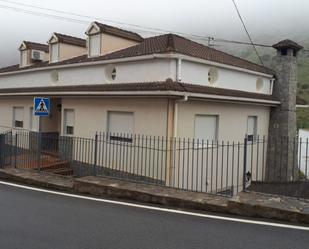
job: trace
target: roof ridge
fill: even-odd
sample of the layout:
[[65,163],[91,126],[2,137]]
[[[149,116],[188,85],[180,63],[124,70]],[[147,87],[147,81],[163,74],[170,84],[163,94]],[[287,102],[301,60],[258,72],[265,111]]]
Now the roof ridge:
[[86,41],[86,39],[74,36],[60,33],[56,32],[54,32],[55,35],[58,36],[56,35],[60,36],[64,36],[70,38],[79,39],[85,41]]
[[121,28],[114,26],[109,25],[104,23],[101,23],[97,21],[92,22],[94,23],[101,28],[108,28],[117,30],[122,32],[129,33],[132,35],[136,36],[136,38],[138,38],[142,41],[145,39],[139,34],[135,32]]
[[194,43],[198,45],[209,49],[226,55],[233,57],[233,58],[241,60],[252,64],[263,68],[273,70],[267,67],[250,61],[240,57],[234,55],[217,49],[210,47],[206,45],[187,38],[176,34],[172,34],[177,37],[188,41]]

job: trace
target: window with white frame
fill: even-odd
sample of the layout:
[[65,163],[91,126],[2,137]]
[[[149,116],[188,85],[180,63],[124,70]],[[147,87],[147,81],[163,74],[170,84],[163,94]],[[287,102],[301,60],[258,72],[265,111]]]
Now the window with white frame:
[[95,56],[101,55],[100,54],[100,34],[95,34],[97,35],[93,35],[89,36],[89,55],[90,57]]
[[73,135],[74,133],[75,114],[75,113],[73,109],[64,109],[64,120],[63,118],[64,122],[63,133],[66,135]]
[[50,62],[55,63],[53,62],[58,62],[59,58],[59,44],[57,43],[53,43],[55,44],[51,44],[50,58]]
[[111,111],[110,112],[109,110],[107,117],[108,118],[107,123],[108,132],[110,133],[110,139],[113,140],[127,142],[132,142],[131,134],[135,133],[134,132],[134,113],[132,112]]
[[199,140],[199,145],[201,145],[203,140],[204,140],[204,144],[207,144],[207,140],[209,145],[216,143],[218,139],[218,128],[219,116],[217,115],[201,115],[197,114],[199,115],[195,115],[195,126],[194,137]]
[[247,123],[247,137],[248,141],[255,141],[257,137],[257,116],[248,116]]
[[22,67],[27,66],[28,58],[27,59],[28,55],[28,54],[27,50],[23,50],[19,53],[21,54],[20,62],[20,66]]
[[39,120],[38,116],[35,116],[34,113],[33,107],[30,107],[30,117],[29,115],[30,124],[29,126],[31,131],[39,131]]
[[24,108],[22,107],[13,107],[13,127],[18,128],[23,128],[24,126]]

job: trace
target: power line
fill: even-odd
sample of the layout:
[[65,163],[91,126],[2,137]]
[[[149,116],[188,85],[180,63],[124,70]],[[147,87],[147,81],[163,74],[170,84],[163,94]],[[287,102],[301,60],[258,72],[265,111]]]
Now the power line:
[[[34,5],[21,3],[19,2],[8,0],[0,0],[0,2],[4,2],[21,6],[53,12],[57,13],[62,14],[84,18],[101,21],[112,23],[123,26],[123,25],[127,26],[136,27],[132,29],[141,32],[152,33],[156,34],[161,33],[174,33],[188,37],[191,37],[200,40],[206,41],[210,47],[218,47],[218,45],[214,44],[215,42],[224,43],[229,43],[243,45],[249,45],[254,47],[257,46],[263,47],[267,47],[271,48],[271,45],[253,43],[249,35],[249,37],[251,42],[246,42],[224,39],[217,39],[213,37],[187,33],[182,32],[178,32],[156,28],[139,25],[122,22],[86,15],[65,11],[42,7]],[[0,4],[0,8],[33,15],[38,16],[49,18],[53,18],[59,20],[81,24],[89,24],[90,21],[83,20],[76,18],[69,17],[36,11]],[[309,52],[309,50],[304,50],[302,51]],[[259,58],[260,58],[257,52],[256,52]]]
[[[22,3],[14,1],[6,0],[0,0],[2,2],[4,2],[21,6],[33,8],[48,11],[55,12],[55,13],[68,15],[95,20],[116,24],[122,26],[134,27],[135,30],[143,30],[152,33],[175,33],[188,36],[205,39],[213,39],[213,37],[203,36],[194,34],[190,34],[181,32],[174,32],[174,31],[157,28],[144,26],[135,24],[127,23],[104,18],[87,15],[66,11],[59,10],[48,8],[38,6],[29,4]],[[11,7],[9,6],[5,6],[9,8]],[[54,15],[52,14],[48,14],[52,16]]]
[[238,14],[239,18],[242,23],[245,30],[252,45],[262,65],[264,65],[264,64],[255,46],[253,42],[246,26],[243,20],[239,10],[236,4],[235,0],[232,0],[233,3]]

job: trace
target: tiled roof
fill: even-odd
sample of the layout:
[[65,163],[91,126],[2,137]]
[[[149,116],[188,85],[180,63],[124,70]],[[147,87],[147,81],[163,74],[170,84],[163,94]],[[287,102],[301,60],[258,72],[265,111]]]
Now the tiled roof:
[[85,94],[90,91],[107,92],[114,91],[129,92],[136,91],[140,92],[145,91],[149,92],[150,91],[156,92],[165,91],[170,91],[190,93],[195,93],[202,94],[243,98],[254,99],[266,100],[271,101],[279,101],[271,95],[261,94],[235,90],[225,89],[213,87],[191,84],[185,83],[175,82],[169,79],[164,82],[154,82],[132,83],[103,84],[89,85],[82,85],[60,86],[37,87],[29,88],[0,89],[0,93],[29,93],[33,92],[38,93],[51,92],[57,92],[57,95],[61,95],[64,92],[85,92]]
[[86,47],[86,40],[81,38],[71,36],[57,33],[54,33],[54,35],[58,38],[59,42],[67,44],[74,45],[82,47]]
[[[56,65],[64,65],[87,62],[99,61],[131,57],[154,54],[173,53],[177,53],[201,59],[233,66],[267,74],[274,75],[274,71],[268,68],[231,55],[192,41],[180,36],[172,34],[167,34],[144,39],[144,41],[137,45],[133,46],[101,56],[89,58],[87,55],[80,56],[56,63],[49,64],[44,62],[28,67],[18,69],[20,70],[24,70],[32,68],[53,66]],[[0,68],[0,73],[11,71],[13,70],[10,68]]]
[[27,49],[31,49],[43,51],[47,53],[49,52],[49,46],[47,44],[43,44],[27,41],[22,42],[24,43]]
[[97,22],[93,22],[100,28],[100,32],[109,34],[124,38],[140,42],[144,40],[139,34],[129,31],[125,30],[115,27],[104,24]]
[[291,40],[287,39],[285,40],[283,40],[273,45],[272,47],[277,49],[286,48],[290,48],[298,50],[300,50],[304,48],[295,42]]

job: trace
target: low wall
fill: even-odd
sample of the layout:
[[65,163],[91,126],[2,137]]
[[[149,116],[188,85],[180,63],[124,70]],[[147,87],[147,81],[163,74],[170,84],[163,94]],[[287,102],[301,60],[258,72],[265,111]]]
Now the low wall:
[[271,194],[288,196],[293,197],[309,199],[309,181],[300,181],[296,182],[252,182],[248,190],[258,192],[267,193]]

